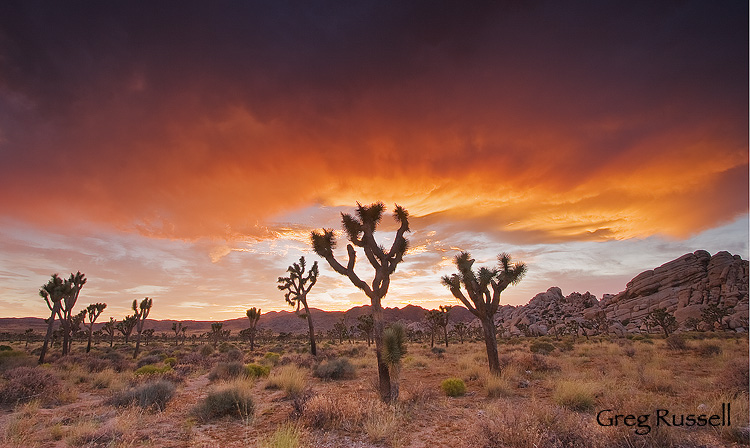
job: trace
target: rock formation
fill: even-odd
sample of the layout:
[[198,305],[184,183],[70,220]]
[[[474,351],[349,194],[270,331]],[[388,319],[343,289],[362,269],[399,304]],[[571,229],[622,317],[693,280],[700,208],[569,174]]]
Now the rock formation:
[[726,327],[738,332],[746,332],[748,327],[748,261],[727,252],[719,252],[713,256],[702,250],[685,255],[654,269],[643,272],[628,282],[624,291],[614,295],[605,295],[600,302],[589,293],[573,293],[565,298],[559,288],[554,287],[536,296],[526,306],[504,307],[498,312],[498,320],[511,334],[520,335],[523,329],[532,334],[549,334],[556,329],[573,328],[582,333],[586,330],[578,327],[584,324],[599,323],[610,333],[621,335],[627,332],[638,332],[644,329],[644,320],[649,312],[657,308],[664,308],[673,314],[681,326],[690,317],[700,319],[702,310],[711,303],[731,309],[723,321]]

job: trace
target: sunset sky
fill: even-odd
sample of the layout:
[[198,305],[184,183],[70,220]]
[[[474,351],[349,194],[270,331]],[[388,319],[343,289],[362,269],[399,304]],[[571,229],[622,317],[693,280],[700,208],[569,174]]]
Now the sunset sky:
[[[133,299],[154,298],[152,318],[218,320],[240,317],[253,305],[265,311],[288,309],[275,281],[300,255],[321,264],[321,277],[308,298],[311,306],[333,311],[368,303],[366,297],[310,250],[309,232],[325,227],[340,230],[340,212],[352,212],[356,203],[384,202],[390,208],[378,234],[387,246],[396,226],[389,214],[397,202],[411,213],[410,249],[393,278],[384,306],[457,304],[439,278],[454,271],[451,259],[461,250],[471,251],[480,266],[492,264],[501,251],[529,264],[526,279],[503,294],[501,303],[519,305],[554,285],[570,292],[617,293],[636,275],[693,250],[728,251],[748,259],[748,2],[673,1],[669,2],[532,1],[486,2],[383,1],[265,2],[0,2],[0,317],[47,317],[48,309],[37,292],[53,273],[84,272],[89,279],[78,304],[108,303],[103,319],[124,317]],[[363,255],[357,270],[368,277]],[[338,254],[345,252],[345,240],[339,235]]]

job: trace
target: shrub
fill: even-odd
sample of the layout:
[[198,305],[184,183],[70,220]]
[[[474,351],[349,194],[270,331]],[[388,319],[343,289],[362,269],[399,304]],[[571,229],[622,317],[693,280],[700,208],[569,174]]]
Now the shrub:
[[246,372],[244,364],[240,362],[231,362],[227,363],[219,363],[213,368],[208,377],[210,381],[223,380],[227,380],[237,378],[246,374]]
[[168,357],[163,360],[164,364],[168,365],[173,368],[177,364],[177,360],[176,357]]
[[595,399],[592,388],[589,384],[576,381],[560,381],[557,385],[553,397],[555,402],[559,405],[574,411],[585,411],[593,408]]
[[698,351],[699,355],[703,357],[711,357],[716,356],[721,354],[722,352],[721,346],[715,343],[705,343],[699,346]]
[[265,377],[269,375],[270,371],[270,367],[258,364],[252,363],[254,364],[249,364],[245,366],[245,375],[252,378]]
[[21,351],[5,351],[0,351],[0,371],[5,371],[21,367],[32,367],[36,365],[36,361],[37,360]]
[[117,407],[126,407],[135,404],[145,409],[150,408],[154,408],[160,411],[164,410],[167,403],[173,398],[176,388],[175,384],[170,381],[162,380],[146,383],[118,393],[111,397],[107,402]]
[[214,352],[214,348],[210,345],[206,344],[201,347],[200,351],[199,351],[202,356],[206,357],[212,355]]
[[240,362],[244,360],[244,353],[240,350],[236,348],[233,348],[226,352],[226,359],[231,362],[232,361],[238,361]]
[[555,350],[555,346],[551,343],[543,341],[535,341],[530,344],[530,351],[535,354],[537,353],[546,355],[550,353]]
[[286,365],[276,369],[269,375],[268,382],[268,388],[275,388],[284,390],[289,397],[293,397],[299,394],[303,391],[305,382],[305,372],[294,365]]
[[210,392],[194,410],[196,417],[201,421],[206,422],[218,418],[228,416],[236,418],[244,419],[252,417],[254,410],[254,405],[251,394],[250,384],[241,381],[237,381],[232,383],[227,384],[220,388]]
[[666,343],[668,348],[672,350],[677,350],[682,351],[687,349],[688,347],[685,336],[681,334],[673,334],[666,338]]
[[351,364],[347,358],[338,358],[319,364],[314,371],[315,376],[324,380],[333,380],[350,379],[355,377],[355,367]]
[[267,352],[264,356],[263,360],[264,362],[269,364],[274,365],[278,364],[280,359],[280,355],[279,353],[271,352]]
[[162,359],[160,356],[154,355],[150,355],[148,356],[142,357],[142,358],[138,360],[137,365],[138,368],[140,368],[147,365],[160,363]]
[[150,365],[145,365],[139,368],[135,371],[135,375],[149,375],[160,374],[171,371],[173,369],[169,365],[157,366],[158,365],[148,364]]
[[41,398],[42,401],[50,401],[61,388],[59,377],[46,369],[38,367],[17,367],[6,372],[5,376],[8,381],[0,390],[0,402],[11,403],[28,401],[35,398]]
[[0,345],[0,352],[5,351],[11,351],[13,350],[12,347],[11,347],[7,345]]
[[437,356],[435,357],[442,358],[443,358],[446,351],[445,348],[441,347],[433,347],[432,349],[431,347],[431,352]]
[[464,395],[466,390],[465,384],[463,380],[459,378],[448,378],[441,383],[441,388],[446,395],[451,397],[455,397]]

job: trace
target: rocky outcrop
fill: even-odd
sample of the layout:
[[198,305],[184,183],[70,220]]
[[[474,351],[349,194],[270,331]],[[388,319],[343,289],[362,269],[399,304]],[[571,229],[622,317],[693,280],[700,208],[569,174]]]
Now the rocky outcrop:
[[573,293],[565,298],[559,288],[554,287],[534,297],[527,306],[504,308],[499,314],[503,326],[512,334],[521,334],[523,329],[532,334],[547,334],[554,330],[566,327],[581,332],[585,331],[575,324],[598,322],[611,333],[622,335],[627,332],[637,332],[643,330],[645,317],[656,308],[663,308],[672,313],[681,325],[691,317],[699,319],[704,308],[710,304],[716,304],[730,309],[730,313],[723,321],[727,328],[740,332],[748,331],[748,261],[727,252],[719,252],[713,256],[702,250],[684,255],[652,270],[644,271],[628,282],[624,291],[614,295],[605,295],[600,302],[589,293]]

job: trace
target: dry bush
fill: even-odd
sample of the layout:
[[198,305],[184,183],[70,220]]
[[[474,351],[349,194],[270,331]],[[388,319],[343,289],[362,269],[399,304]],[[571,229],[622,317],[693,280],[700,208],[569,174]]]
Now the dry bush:
[[587,411],[593,408],[596,399],[595,396],[596,388],[593,384],[576,380],[560,380],[555,386],[553,398],[556,403],[561,406],[574,411]]
[[438,395],[437,389],[433,387],[429,387],[420,382],[417,384],[404,388],[404,401],[414,405],[428,402],[436,398]]
[[50,370],[42,367],[17,367],[6,372],[5,377],[7,381],[0,390],[0,402],[7,403],[25,402],[34,399],[38,399],[45,403],[56,402],[61,400],[59,395],[62,390],[60,378]]
[[576,413],[540,402],[518,402],[496,401],[481,412],[481,417],[472,422],[466,432],[465,446],[487,448],[586,447],[591,448],[608,447],[612,446],[602,435],[601,431],[594,425],[581,419]]
[[306,372],[299,368],[293,365],[285,365],[273,370],[268,377],[267,387],[269,388],[280,389],[286,392],[287,396],[293,397],[301,393],[304,389],[306,377]]
[[208,379],[211,381],[224,380],[224,381],[238,378],[246,376],[247,372],[243,363],[238,361],[234,361],[232,362],[221,362],[216,365],[208,375]]
[[747,393],[750,386],[750,370],[747,358],[742,358],[738,359],[732,359],[725,364],[723,374],[717,377],[717,387],[721,390],[733,393]]
[[540,373],[552,372],[562,370],[558,362],[547,356],[536,354],[519,352],[515,352],[510,355],[503,356],[500,362],[502,367],[514,365],[519,369],[523,371],[528,371]]
[[126,407],[135,404],[145,409],[154,408],[162,412],[166,408],[166,404],[173,398],[176,388],[175,384],[169,381],[163,380],[152,381],[115,394],[107,402],[117,407]]
[[257,445],[261,448],[296,448],[300,446],[303,430],[300,426],[289,423],[285,423],[276,428],[274,432],[268,436],[261,439]]
[[328,361],[324,361],[315,368],[314,375],[315,376],[324,380],[334,380],[351,379],[355,377],[356,375],[355,367],[351,364],[347,358],[336,358]]
[[684,334],[673,334],[665,339],[666,345],[670,350],[681,351],[687,350],[689,347],[687,341],[687,339]]
[[161,363],[162,359],[162,357],[157,355],[146,355],[148,356],[141,357],[137,362],[137,368],[140,368],[147,365],[151,365]]
[[252,383],[247,381],[237,380],[223,385],[209,392],[208,394],[194,410],[194,413],[199,421],[206,422],[218,418],[229,416],[242,419],[248,419],[252,417],[255,407],[252,397]]
[[20,367],[32,367],[37,364],[37,360],[33,356],[28,356],[24,351],[5,350],[0,352],[0,372],[6,371]]
[[362,398],[356,396],[346,395],[317,395],[312,397],[305,403],[302,415],[302,420],[308,427],[327,430],[335,429],[352,432],[361,431],[367,418],[372,415],[387,412],[387,406],[379,400]]
[[40,401],[38,400],[33,400],[17,407],[13,415],[9,418],[2,434],[1,442],[3,446],[11,446],[26,447],[35,446],[34,439],[38,434]]
[[505,374],[505,370],[500,375],[486,374],[482,381],[485,392],[489,398],[506,397],[512,395],[513,391],[513,387],[510,378],[510,376]]
[[651,365],[644,366],[642,365],[637,366],[638,380],[643,388],[651,392],[670,393],[674,392],[674,374],[668,370],[664,369],[660,369]]
[[701,357],[708,358],[720,355],[722,353],[722,349],[720,345],[716,343],[712,342],[703,342],[697,347],[697,352]]

